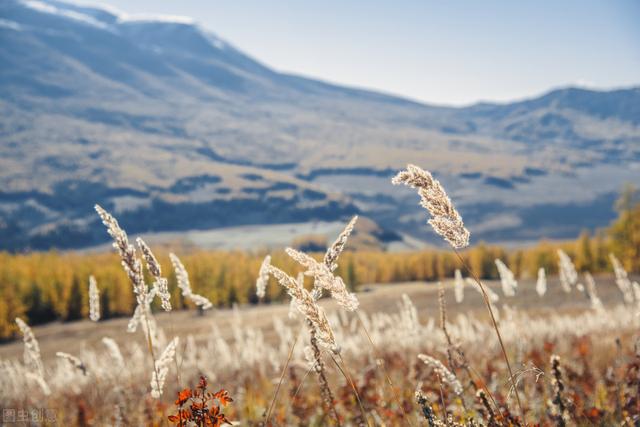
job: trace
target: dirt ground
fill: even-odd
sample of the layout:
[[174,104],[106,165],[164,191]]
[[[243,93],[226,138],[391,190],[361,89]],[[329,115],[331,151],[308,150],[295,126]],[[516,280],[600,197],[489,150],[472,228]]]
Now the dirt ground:
[[[94,323],[88,320],[65,323],[52,323],[34,328],[34,333],[39,342],[43,359],[55,357],[56,350],[75,354],[84,348],[100,345],[100,340],[106,336],[113,338],[121,345],[132,340],[143,342],[143,334],[139,331],[133,334],[125,332],[129,318],[117,318]],[[438,316],[437,283],[418,282],[377,285],[364,285],[359,288],[358,297],[361,303],[361,309],[368,313],[379,311],[396,312],[403,292],[409,296],[418,310],[421,321]],[[531,315],[542,316],[551,312],[579,313],[589,308],[589,302],[585,294],[574,289],[569,295],[562,290],[557,278],[548,278],[547,294],[540,299],[535,290],[535,280],[520,280],[516,297],[503,297],[499,282],[486,282],[500,297],[499,307],[503,303],[521,310],[527,310]],[[158,312],[156,316],[159,325],[168,336],[178,335],[184,337],[191,334],[198,338],[208,334],[215,325],[232,340],[229,324],[234,321],[235,315],[231,309],[208,310],[203,316],[192,310],[188,311]],[[261,328],[267,339],[275,336],[272,319],[276,317],[287,318],[289,304],[271,304],[266,305],[238,307],[238,313],[244,325]],[[461,312],[473,312],[481,317],[487,315],[479,291],[466,284],[464,302],[457,305],[454,299],[452,281],[445,281],[447,307],[450,318]],[[611,275],[595,276],[599,296],[605,305],[615,305],[623,302],[622,297]],[[21,340],[0,345],[0,359],[22,357],[23,347]],[[321,303],[329,313],[336,309],[335,303],[326,298]]]

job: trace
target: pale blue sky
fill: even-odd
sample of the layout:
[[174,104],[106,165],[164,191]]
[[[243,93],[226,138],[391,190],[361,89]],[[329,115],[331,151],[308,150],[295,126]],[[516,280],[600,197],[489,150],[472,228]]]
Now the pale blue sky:
[[483,100],[504,101],[537,95],[553,87],[578,85],[608,88],[640,84],[640,2],[632,0],[534,1],[503,1],[335,0],[312,1],[292,0],[105,0],[110,4],[128,13],[158,13],[190,16],[238,48],[277,70],[291,72],[334,82],[384,91],[431,103],[462,105]]

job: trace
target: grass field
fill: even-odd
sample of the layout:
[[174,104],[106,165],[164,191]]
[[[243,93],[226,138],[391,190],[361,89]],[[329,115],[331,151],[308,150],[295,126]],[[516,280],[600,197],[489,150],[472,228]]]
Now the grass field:
[[[171,366],[163,396],[157,401],[147,396],[152,366],[145,349],[144,333],[126,333],[128,319],[50,324],[34,328],[52,392],[48,397],[14,365],[24,350],[19,341],[0,346],[4,372],[2,380],[15,382],[12,388],[3,387],[2,400],[5,406],[23,408],[41,407],[54,408],[60,425],[108,425],[123,421],[123,425],[168,424],[167,417],[173,411],[171,403],[181,388],[195,384],[199,375],[205,375],[215,389],[224,387],[234,399],[225,412],[230,420],[241,421],[241,425],[257,425],[263,421],[294,338],[301,330],[305,334],[301,317],[289,318],[289,306],[277,304],[210,311],[201,316],[195,310],[158,313],[155,317],[160,329],[158,351],[168,342],[166,337],[179,337],[175,366]],[[463,303],[454,302],[452,281],[444,282],[448,329],[477,375],[471,383],[460,366],[456,373],[465,389],[464,395],[456,395],[416,357],[421,353],[429,354],[447,364],[447,344],[439,324],[440,313],[437,283],[405,283],[362,286],[357,296],[362,306],[357,314],[344,314],[331,299],[321,299],[342,350],[341,356],[360,394],[370,425],[402,425],[426,423],[412,395],[421,387],[437,417],[444,419],[444,409],[458,422],[487,416],[471,389],[484,384],[503,412],[502,425],[509,425],[507,407],[516,410],[507,375],[479,292],[467,283]],[[589,424],[591,415],[606,424],[633,412],[624,408],[624,381],[634,360],[634,337],[638,324],[635,305],[627,307],[611,275],[596,276],[598,295],[606,307],[603,313],[594,312],[586,295],[576,290],[565,294],[556,278],[548,278],[548,291],[542,298],[535,292],[535,280],[520,281],[516,297],[503,297],[498,281],[486,283],[499,295],[500,327],[520,380],[519,388],[526,397],[528,416],[554,426],[554,405],[547,401],[553,389],[549,355],[559,354],[568,373],[567,386],[567,401],[573,402],[571,420],[578,425]],[[305,357],[304,337],[299,338],[269,421],[272,425],[323,425],[333,423],[323,409],[317,386]],[[347,425],[363,423],[350,383],[340,374],[328,352],[323,357],[341,423]],[[115,339],[126,363],[119,367],[101,340],[104,336]],[[89,372],[85,375],[54,355],[59,351],[77,355]],[[360,315],[375,345],[374,351],[357,320]],[[612,389],[617,375],[621,390]],[[388,386],[387,373],[394,387]]]
[[[441,286],[434,283],[363,284],[353,294],[338,272],[339,258],[358,219],[354,216],[320,260],[296,249],[286,248],[289,264],[265,255],[256,278],[255,296],[262,300],[274,285],[290,297],[290,305],[248,305],[215,311],[209,298],[192,291],[188,271],[177,256],[169,254],[175,281],[170,282],[150,247],[140,237],[132,244],[113,216],[96,204],[96,209],[112,239],[136,301],[132,318],[99,321],[101,295],[92,276],[88,292],[90,321],[46,325],[32,329],[20,318],[15,319],[24,341],[0,346],[0,400],[10,416],[46,415],[45,425],[138,425],[219,426],[226,424],[266,426],[313,425],[398,426],[402,425],[457,426],[638,425],[640,421],[640,286],[613,253],[608,257],[614,273],[592,277],[584,267],[591,256],[589,239],[579,239],[583,259],[578,269],[569,255],[558,247],[556,254],[558,277],[546,277],[544,268],[537,269],[537,280],[519,279],[501,259],[489,259],[491,268],[497,268],[501,281],[481,281],[459,251],[469,246],[470,234],[441,185],[427,172],[411,164],[392,181],[417,188],[422,204],[430,213],[429,224],[449,245],[466,278],[456,268],[454,278]],[[627,209],[612,229],[632,265],[636,263],[633,214]],[[172,310],[178,295],[197,309],[190,311]],[[77,291],[73,304],[83,300]],[[489,268],[483,257],[479,268]],[[378,262],[385,263],[384,252]]]
[[[221,309],[204,312],[203,316],[196,311],[173,311],[169,313],[159,313],[155,316],[160,328],[180,336],[192,335],[196,340],[206,340],[213,327],[220,328],[224,339],[233,340],[231,325],[236,321],[248,327],[259,329],[268,342],[275,343],[277,339],[272,320],[279,319],[288,323],[289,304],[270,304],[256,307],[248,305],[230,309]],[[144,335],[126,333],[128,317],[98,322],[85,321],[64,323],[57,322],[33,328],[39,342],[43,360],[55,358],[55,352],[61,349],[74,354],[84,348],[99,345],[102,336],[113,337],[121,346],[136,341],[140,346],[145,344]],[[372,313],[382,313],[391,314],[398,311],[398,305],[402,303],[402,294],[408,295],[418,311],[419,320],[424,323],[430,320],[439,321],[438,289],[437,283],[420,282],[361,286],[358,295],[363,312]],[[535,280],[522,281],[516,297],[503,299],[504,304],[535,317],[542,317],[557,313],[574,314],[588,310],[590,305],[588,298],[582,294],[566,295],[555,278],[549,278],[547,294],[541,298],[535,293]],[[460,305],[454,301],[452,289],[453,281],[444,281],[448,314],[452,319],[459,314],[470,314],[489,321],[480,294],[469,284],[465,284],[465,299]],[[607,306],[614,306],[624,301],[611,275],[596,276],[600,297]],[[21,356],[23,351],[22,341],[16,341],[0,346],[0,358],[4,359]],[[337,312],[337,304],[328,298],[320,302],[329,314]],[[500,293],[500,283],[495,281],[486,281],[496,293]]]

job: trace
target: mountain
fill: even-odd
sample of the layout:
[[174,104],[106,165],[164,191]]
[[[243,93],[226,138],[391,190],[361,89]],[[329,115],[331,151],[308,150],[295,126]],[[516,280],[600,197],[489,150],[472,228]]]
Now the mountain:
[[114,211],[130,232],[176,231],[241,225],[338,220],[357,212],[369,216],[391,234],[406,233],[422,238],[430,237],[414,193],[390,186],[389,176],[410,161],[434,172],[448,189],[477,240],[515,241],[575,235],[580,229],[606,225],[613,215],[611,205],[623,183],[640,177],[640,87],[605,92],[565,87],[537,98],[506,104],[479,104],[464,108],[431,106],[398,97],[336,85],[276,71],[244,54],[227,42],[189,19],[146,16],[131,16],[105,8],[83,6],[50,0],[0,0],[0,159],[0,249],[12,250],[83,247],[103,242],[106,237],[91,208],[97,202]]

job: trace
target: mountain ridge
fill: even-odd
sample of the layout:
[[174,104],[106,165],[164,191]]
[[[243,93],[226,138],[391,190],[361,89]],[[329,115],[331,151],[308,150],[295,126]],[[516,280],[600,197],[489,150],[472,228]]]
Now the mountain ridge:
[[[529,230],[522,219],[531,215],[532,199],[540,206],[580,206],[600,212],[625,182],[637,179],[640,159],[640,88],[606,91],[566,88],[551,91],[542,96],[509,104],[478,104],[467,107],[441,107],[367,90],[351,88],[275,71],[234,48],[230,43],[190,21],[122,20],[108,11],[51,0],[37,1],[4,0],[0,5],[0,58],[7,66],[0,69],[0,187],[0,248],[9,249],[90,246],[105,239],[91,230],[97,222],[90,207],[97,202],[114,211],[132,231],[160,231],[251,224],[331,220],[362,212],[387,229],[429,237],[413,193],[391,188],[387,177],[410,161],[433,171],[447,186],[469,223],[479,229],[478,238],[509,240],[527,237],[561,237],[606,224],[607,214],[592,220],[584,215],[557,225],[552,217],[542,214],[542,225]],[[569,188],[595,179],[599,183],[576,191]],[[509,215],[502,228],[492,219],[497,215]]]

